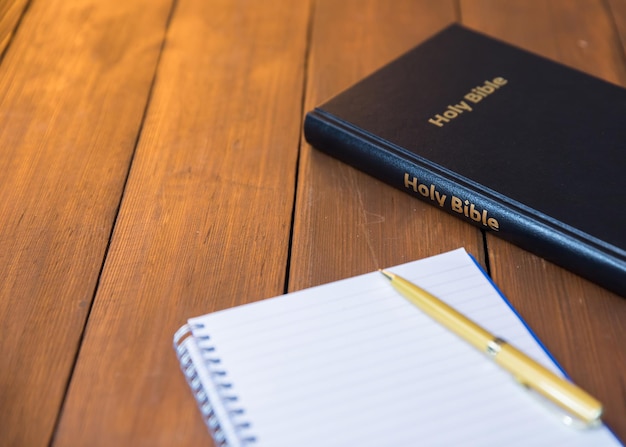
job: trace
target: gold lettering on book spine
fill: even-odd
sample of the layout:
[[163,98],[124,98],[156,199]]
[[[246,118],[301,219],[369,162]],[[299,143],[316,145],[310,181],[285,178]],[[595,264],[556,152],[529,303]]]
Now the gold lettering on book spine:
[[449,203],[447,202],[448,196],[442,193],[438,187],[434,184],[428,184],[420,182],[418,178],[405,172],[404,175],[404,186],[414,192],[419,194],[426,200],[428,200],[442,208],[447,208],[453,212],[461,215],[468,219],[493,231],[499,231],[500,227],[497,219],[493,217],[487,209],[481,209],[473,203],[468,200],[451,195]]

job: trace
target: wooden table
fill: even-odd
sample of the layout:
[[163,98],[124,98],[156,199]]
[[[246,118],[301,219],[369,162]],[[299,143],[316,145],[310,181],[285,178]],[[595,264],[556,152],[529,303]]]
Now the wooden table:
[[466,246],[489,270],[490,274],[571,377],[606,403],[606,421],[622,441],[626,441],[626,300],[387,186],[310,148],[302,139],[301,124],[305,112],[454,21],[619,84],[626,85],[626,3],[618,0],[552,1],[394,1],[74,0],[0,0],[0,198],[0,444],[8,446],[175,446],[212,444],[171,347],[172,334],[189,317]]

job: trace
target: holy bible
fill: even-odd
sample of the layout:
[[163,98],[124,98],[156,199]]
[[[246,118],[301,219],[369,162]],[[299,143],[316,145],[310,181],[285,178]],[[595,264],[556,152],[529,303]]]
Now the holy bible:
[[337,96],[308,113],[304,125],[304,135],[311,145],[383,181],[466,221],[593,281],[621,295],[626,295],[626,90],[617,86],[457,25],[452,25]]

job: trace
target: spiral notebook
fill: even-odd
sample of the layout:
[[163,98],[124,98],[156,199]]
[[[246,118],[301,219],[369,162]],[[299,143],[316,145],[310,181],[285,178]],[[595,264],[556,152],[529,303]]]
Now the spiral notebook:
[[[377,271],[364,275],[193,318],[175,334],[174,345],[180,364],[217,446],[289,447],[294,446],[448,446],[453,445],[506,446],[616,446],[621,444],[605,426],[590,430],[578,430],[564,425],[558,417],[485,356],[404,300]],[[389,269],[431,292],[492,332],[504,338],[559,374],[561,370],[474,261],[462,248],[446,253]]]

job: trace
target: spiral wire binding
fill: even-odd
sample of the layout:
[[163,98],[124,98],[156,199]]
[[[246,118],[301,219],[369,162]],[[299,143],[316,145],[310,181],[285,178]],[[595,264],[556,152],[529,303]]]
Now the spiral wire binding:
[[[211,344],[209,335],[204,335],[194,338],[191,325],[184,325],[174,335],[174,346],[181,368],[196,400],[198,406],[211,435],[216,443],[216,447],[243,447],[255,445],[257,438],[248,433],[250,422],[240,420],[245,410],[236,406],[238,399],[236,395],[232,394],[232,384],[226,380],[227,374],[220,366],[221,361],[215,354],[215,347]],[[220,402],[211,402],[208,392],[204,388],[189,350],[188,343],[194,343],[200,352],[210,378],[215,386]],[[221,403],[230,421],[221,421],[216,406]],[[230,423],[237,439],[233,440],[228,438],[228,431],[222,424]],[[204,329],[204,325],[195,325],[193,329],[200,330]]]

